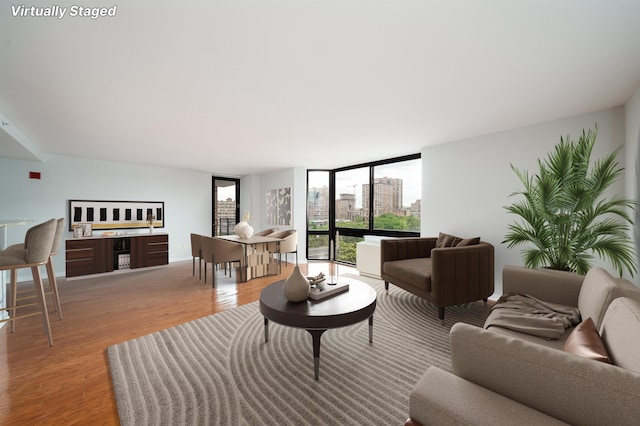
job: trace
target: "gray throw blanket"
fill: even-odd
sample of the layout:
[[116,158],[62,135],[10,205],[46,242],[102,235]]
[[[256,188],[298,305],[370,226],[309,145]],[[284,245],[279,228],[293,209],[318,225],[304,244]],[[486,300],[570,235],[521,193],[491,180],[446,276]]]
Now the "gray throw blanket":
[[504,294],[492,308],[490,314],[485,323],[484,328],[487,329],[492,326],[497,326],[532,335],[550,339],[559,339],[567,328],[580,323],[580,314],[577,308],[546,302],[525,294]]

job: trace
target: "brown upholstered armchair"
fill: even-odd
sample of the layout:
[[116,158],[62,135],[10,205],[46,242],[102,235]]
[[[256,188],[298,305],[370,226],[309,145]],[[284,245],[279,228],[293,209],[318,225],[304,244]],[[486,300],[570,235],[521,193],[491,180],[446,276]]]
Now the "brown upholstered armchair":
[[494,247],[489,242],[457,239],[458,245],[440,248],[435,246],[439,238],[431,237],[385,239],[381,240],[381,277],[385,282],[386,291],[391,283],[437,306],[439,319],[444,322],[445,307],[487,299],[494,291]]

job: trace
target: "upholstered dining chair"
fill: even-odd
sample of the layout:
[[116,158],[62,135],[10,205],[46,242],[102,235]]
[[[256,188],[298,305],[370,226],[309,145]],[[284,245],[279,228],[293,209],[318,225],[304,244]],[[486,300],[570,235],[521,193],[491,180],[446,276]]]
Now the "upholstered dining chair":
[[267,228],[252,235],[257,236],[269,236],[279,230],[279,228]]
[[285,254],[285,264],[287,261],[287,253],[295,253],[296,259],[296,267],[298,263],[297,242],[298,234],[297,230],[293,229],[290,229],[277,232],[269,235],[269,237],[278,238],[282,239],[279,244],[279,248],[275,243],[269,243],[269,252],[277,252],[278,256],[279,270],[281,272],[282,254]]
[[215,288],[216,278],[216,265],[220,264],[224,266],[226,276],[227,266],[234,262],[240,262],[241,280],[244,261],[244,251],[242,245],[239,243],[218,238],[203,236],[202,240],[203,244],[203,256],[204,266],[205,284],[207,281],[207,263],[211,263],[212,267],[212,287]]
[[202,265],[203,255],[202,251],[203,239],[204,236],[199,234],[191,233],[190,235],[191,241],[192,263],[193,276],[195,276],[195,261],[198,257],[199,271],[199,279],[202,279]]
[[[56,219],[56,228],[50,256],[49,260],[46,265],[47,275],[47,285],[42,284],[45,292],[45,296],[51,296],[54,308],[57,313],[60,320],[62,319],[62,315],[59,294],[52,257],[59,253],[60,248],[63,237],[65,222],[65,218]],[[17,290],[15,295],[14,306],[16,306],[23,301],[27,300],[31,301],[36,297],[35,288],[29,288],[22,290]],[[21,244],[16,244],[8,247],[5,251],[25,249],[31,228],[25,236],[25,242]]]
[[[0,252],[0,271],[10,270],[10,279],[11,295],[8,308],[3,308],[9,312],[9,318],[2,321],[12,321],[11,331],[14,331],[16,319],[40,314],[42,318],[43,328],[48,338],[48,342],[51,347],[53,342],[43,285],[39,267],[48,263],[50,259],[57,226],[57,219],[52,219],[28,229],[23,248],[15,248]],[[36,293],[37,303],[16,305],[17,283],[17,269],[30,268],[32,273],[33,283]],[[40,312],[29,312],[22,314],[17,313],[18,309],[27,307],[35,304],[39,305]]]

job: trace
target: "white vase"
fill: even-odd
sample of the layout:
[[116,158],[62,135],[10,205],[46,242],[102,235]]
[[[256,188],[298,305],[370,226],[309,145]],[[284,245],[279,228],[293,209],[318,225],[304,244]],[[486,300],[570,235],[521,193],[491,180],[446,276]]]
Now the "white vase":
[[245,221],[241,221],[235,226],[234,231],[236,235],[243,239],[247,239],[251,237],[253,234],[253,227],[252,227]]
[[295,266],[292,274],[288,277],[284,283],[283,288],[287,300],[291,302],[301,302],[306,300],[309,294],[310,288],[309,282],[305,276],[300,271],[298,266]]

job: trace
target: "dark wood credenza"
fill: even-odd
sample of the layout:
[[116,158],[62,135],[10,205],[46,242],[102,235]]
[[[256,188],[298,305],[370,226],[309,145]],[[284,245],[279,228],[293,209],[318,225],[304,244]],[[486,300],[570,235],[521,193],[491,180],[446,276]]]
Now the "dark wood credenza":
[[[70,239],[65,241],[66,257],[66,277],[73,277],[94,274],[112,272],[119,269],[131,269],[164,265],[168,264],[169,246],[168,234],[153,234],[147,235],[142,234],[138,235],[132,235],[97,237]],[[122,260],[123,256],[130,261],[124,266]]]

